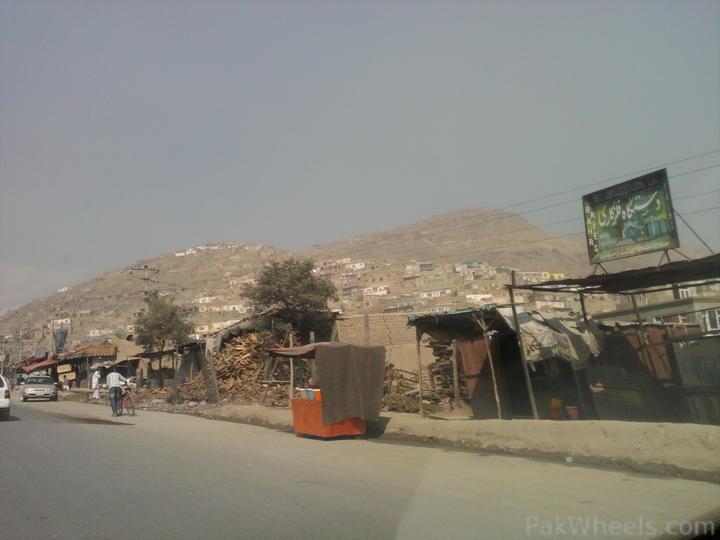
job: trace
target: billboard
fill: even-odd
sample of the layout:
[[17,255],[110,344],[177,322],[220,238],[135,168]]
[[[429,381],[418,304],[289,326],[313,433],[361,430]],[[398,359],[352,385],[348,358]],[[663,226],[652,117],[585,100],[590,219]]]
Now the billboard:
[[589,258],[592,264],[658,251],[662,251],[679,247],[679,243],[672,205],[666,168],[583,196],[583,209]]

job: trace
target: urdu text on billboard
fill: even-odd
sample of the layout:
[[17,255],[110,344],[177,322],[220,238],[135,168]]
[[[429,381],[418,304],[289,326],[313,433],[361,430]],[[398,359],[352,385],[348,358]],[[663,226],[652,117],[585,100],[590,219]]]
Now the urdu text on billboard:
[[662,251],[679,247],[679,243],[670,194],[666,168],[583,196],[583,208],[589,257],[592,264],[658,251]]

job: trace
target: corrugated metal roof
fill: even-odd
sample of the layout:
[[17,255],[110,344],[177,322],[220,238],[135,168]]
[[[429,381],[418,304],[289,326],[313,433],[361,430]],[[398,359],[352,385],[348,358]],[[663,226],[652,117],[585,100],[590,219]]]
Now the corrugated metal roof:
[[96,357],[115,356],[117,351],[116,347],[112,344],[107,346],[91,346],[83,347],[75,351],[69,352],[61,356],[61,360],[69,360],[87,357]]
[[58,359],[52,358],[38,362],[32,364],[27,366],[23,366],[19,368],[28,373],[55,365],[58,363]]
[[695,260],[671,262],[660,266],[612,273],[591,275],[584,278],[558,280],[529,285],[516,285],[516,289],[530,290],[548,292],[585,292],[620,293],[643,290],[647,288],[720,278],[720,253]]

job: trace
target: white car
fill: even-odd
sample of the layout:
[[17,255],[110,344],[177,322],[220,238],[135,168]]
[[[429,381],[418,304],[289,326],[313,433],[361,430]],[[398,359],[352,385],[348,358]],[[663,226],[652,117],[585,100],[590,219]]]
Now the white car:
[[0,376],[0,419],[7,420],[10,416],[10,387],[8,381],[4,377]]

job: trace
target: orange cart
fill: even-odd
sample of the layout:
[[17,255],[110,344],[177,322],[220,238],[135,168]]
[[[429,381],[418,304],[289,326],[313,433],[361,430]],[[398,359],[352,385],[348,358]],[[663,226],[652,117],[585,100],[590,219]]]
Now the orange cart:
[[[331,393],[341,393],[347,388],[356,388],[357,383],[355,378],[351,378],[351,383],[345,380],[338,386],[322,387],[324,376],[318,375],[322,368],[322,364],[315,364],[315,353],[318,347],[339,346],[347,346],[346,344],[332,343],[318,343],[298,347],[273,349],[269,351],[272,356],[306,360],[310,363],[312,376],[309,382],[313,388],[293,388],[293,397],[290,401],[293,417],[293,429],[296,434],[324,438],[351,436],[363,436],[366,432],[366,419],[352,414],[347,414],[351,409],[346,409],[341,412],[337,412],[329,423],[324,423],[328,413],[323,408],[332,407],[332,402],[327,403],[323,402],[323,394],[327,391]],[[352,360],[341,355],[337,361],[346,362],[352,362]],[[379,368],[384,372],[384,349],[383,352]],[[382,387],[382,379],[370,385]],[[377,398],[376,408],[379,413],[380,398]],[[359,410],[356,414],[368,411],[371,407]],[[371,414],[369,419],[374,420],[378,415]],[[371,349],[357,346],[350,346],[362,349]],[[337,368],[338,364],[334,364],[330,369]],[[318,382],[323,391],[317,389]],[[372,398],[369,403],[375,403]],[[343,419],[344,413],[348,416]],[[378,395],[382,394],[381,389]]]

